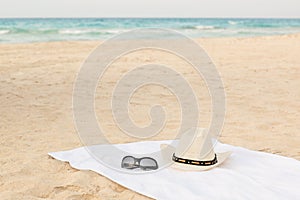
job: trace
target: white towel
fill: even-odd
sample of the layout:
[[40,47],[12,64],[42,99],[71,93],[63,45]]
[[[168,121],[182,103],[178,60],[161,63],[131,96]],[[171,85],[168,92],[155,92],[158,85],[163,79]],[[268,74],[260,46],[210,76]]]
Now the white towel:
[[[56,159],[69,162],[72,167],[81,170],[92,170],[125,187],[149,197],[156,199],[195,199],[199,200],[204,199],[208,199],[212,200],[217,199],[225,200],[240,199],[281,199],[279,200],[288,199],[289,200],[300,199],[300,162],[294,159],[266,153],[248,150],[244,148],[218,143],[216,147],[216,151],[233,151],[232,155],[220,166],[209,171],[195,172],[185,172],[170,168],[165,168],[154,173],[138,174],[122,173],[107,167],[100,163],[92,157],[84,147],[79,148],[67,151],[49,153],[49,155]],[[119,148],[129,152],[133,149],[141,149],[145,152],[149,152],[158,151],[161,143],[169,143],[172,141],[148,141],[146,142],[141,142],[115,145]]]

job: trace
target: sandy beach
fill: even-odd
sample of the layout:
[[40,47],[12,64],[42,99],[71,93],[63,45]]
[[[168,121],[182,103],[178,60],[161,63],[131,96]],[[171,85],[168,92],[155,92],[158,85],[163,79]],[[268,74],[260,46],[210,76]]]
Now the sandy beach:
[[[50,158],[46,153],[57,151],[66,150],[82,146],[73,121],[72,104],[72,94],[74,81],[82,63],[90,53],[101,42],[84,41],[56,42],[21,44],[0,44],[0,136],[1,140],[0,155],[0,199],[148,199],[148,198],[127,189],[93,172],[73,170],[68,164]],[[272,153],[290,157],[300,160],[300,53],[300,33],[289,35],[269,36],[246,38],[220,38],[200,39],[196,40],[207,52],[212,59],[221,75],[225,87],[226,97],[226,117],[220,141],[236,146],[240,146],[254,150]],[[113,143],[137,141],[122,133],[114,123],[109,107],[111,96],[110,92],[122,74],[140,63],[150,63],[160,61],[172,67],[184,75],[191,83],[197,94],[199,100],[203,106],[201,112],[200,125],[205,126],[209,125],[210,109],[210,99],[204,83],[192,68],[177,57],[149,50],[145,50],[125,56],[117,60],[106,72],[96,92],[96,112],[104,131]],[[175,97],[164,88],[156,86],[146,86],[135,93],[130,105],[130,114],[137,124],[142,126],[149,124],[149,117],[146,113],[152,101],[164,105],[167,111],[168,120],[164,131],[152,138],[154,140],[171,139],[178,128],[180,111]]]

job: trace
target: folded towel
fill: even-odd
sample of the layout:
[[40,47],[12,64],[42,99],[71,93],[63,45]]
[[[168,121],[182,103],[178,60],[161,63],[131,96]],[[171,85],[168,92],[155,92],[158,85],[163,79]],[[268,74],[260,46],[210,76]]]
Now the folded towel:
[[[92,170],[125,187],[149,197],[156,199],[220,199],[224,200],[241,199],[289,199],[300,199],[300,162],[294,159],[266,153],[248,150],[244,148],[218,143],[216,146],[216,151],[233,151],[232,155],[220,166],[209,171],[193,172],[189,172],[179,171],[170,167],[162,169],[152,173],[140,174],[123,173],[107,167],[99,162],[89,154],[86,148],[83,147],[67,151],[49,153],[49,155],[58,160],[69,162],[72,167],[81,170]],[[129,152],[133,149],[141,149],[145,152],[153,152],[159,150],[160,144],[171,143],[171,141],[148,141],[146,142],[141,142],[115,145],[121,149]],[[101,148],[100,144],[97,148]]]

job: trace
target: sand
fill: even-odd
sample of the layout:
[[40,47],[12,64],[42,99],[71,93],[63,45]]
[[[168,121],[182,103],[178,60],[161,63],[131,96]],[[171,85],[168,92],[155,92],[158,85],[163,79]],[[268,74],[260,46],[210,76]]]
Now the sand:
[[[93,49],[100,43],[96,42],[78,41],[74,42],[60,42],[21,44],[0,44],[0,136],[1,140],[0,155],[0,193],[1,199],[146,199],[148,198],[127,189],[93,172],[73,170],[69,165],[50,158],[46,153],[50,152],[70,149],[82,146],[74,124],[72,110],[72,94],[73,84],[81,64]],[[300,34],[289,35],[242,38],[196,39],[204,47],[214,62],[223,79],[226,95],[226,117],[220,140],[226,143],[255,150],[273,153],[294,158],[300,160],[300,58]],[[122,57],[113,64],[103,77],[96,92],[96,111],[107,137],[114,143],[130,142],[136,140],[122,133],[114,123],[109,106],[110,92],[119,76],[131,68],[132,64],[149,63],[160,61],[173,67],[187,78],[197,93],[197,97],[202,103],[200,125],[205,126],[209,124],[210,108],[210,100],[204,83],[187,64],[172,55],[167,56],[160,52],[146,50]],[[150,139],[171,139],[178,128],[180,112],[176,99],[167,89],[156,86],[145,86],[134,95],[130,104],[130,114],[137,124],[143,126],[149,124],[149,117],[147,111],[153,102],[164,105],[167,111],[167,123],[163,132]]]

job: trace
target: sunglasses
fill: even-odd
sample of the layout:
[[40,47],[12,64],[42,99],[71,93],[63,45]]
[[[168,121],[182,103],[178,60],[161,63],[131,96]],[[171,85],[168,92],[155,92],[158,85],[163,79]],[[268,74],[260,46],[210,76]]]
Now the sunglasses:
[[146,171],[150,170],[154,170],[158,169],[158,165],[156,160],[150,157],[134,158],[136,157],[130,156],[126,156],[122,159],[121,166],[122,168],[129,169],[134,169],[139,168]]

